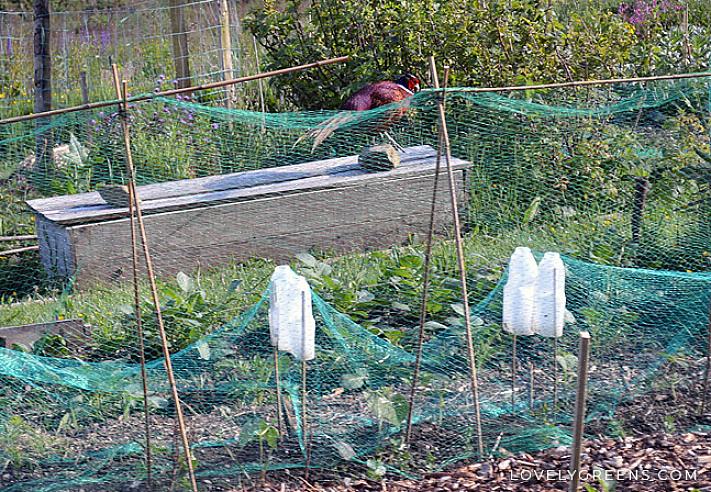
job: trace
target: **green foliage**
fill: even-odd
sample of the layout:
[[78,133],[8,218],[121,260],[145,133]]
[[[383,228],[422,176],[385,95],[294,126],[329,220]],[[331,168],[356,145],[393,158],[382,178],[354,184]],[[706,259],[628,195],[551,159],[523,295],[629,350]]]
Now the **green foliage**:
[[45,456],[49,456],[57,452],[62,446],[61,439],[41,430],[18,415],[12,415],[0,424],[0,473],[4,473],[9,468],[32,467],[36,465],[38,460]]
[[[274,79],[272,84],[297,107],[308,109],[336,108],[346,95],[365,82],[409,71],[422,76],[426,70],[428,56],[433,53],[439,61],[453,67],[451,86],[500,86],[649,74],[675,70],[687,47],[679,31],[680,13],[652,20],[645,25],[645,35],[616,12],[616,6],[607,9],[581,3],[561,16],[544,0],[518,0],[514,2],[455,0],[451,1],[337,0],[290,0],[284,4],[268,0],[245,21],[267,52],[269,68],[292,65],[329,56],[350,55],[355,59],[351,63]],[[692,54],[686,58],[687,68],[701,70],[707,67],[707,48],[711,33],[700,16],[700,26],[691,33]]]

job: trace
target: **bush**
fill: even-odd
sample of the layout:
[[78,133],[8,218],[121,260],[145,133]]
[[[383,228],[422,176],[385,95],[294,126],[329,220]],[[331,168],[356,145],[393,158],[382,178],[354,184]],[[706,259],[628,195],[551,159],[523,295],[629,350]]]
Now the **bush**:
[[[268,68],[284,67],[337,55],[351,55],[355,61],[273,79],[273,83],[289,102],[303,109],[337,108],[344,96],[366,81],[393,76],[408,71],[421,75],[426,69],[428,56],[433,53],[441,64],[448,63],[453,67],[452,83],[457,85],[494,86],[651,74],[661,71],[679,71],[679,60],[684,58],[685,43],[680,30],[682,12],[675,8],[647,18],[641,23],[619,12],[619,5],[599,8],[580,6],[566,11],[560,19],[547,1],[481,2],[466,0],[437,1],[351,0],[290,0],[282,7],[275,0],[266,0],[264,6],[253,11],[245,23],[266,50]],[[708,65],[709,26],[693,25],[690,29],[691,56],[686,68],[704,68]]]

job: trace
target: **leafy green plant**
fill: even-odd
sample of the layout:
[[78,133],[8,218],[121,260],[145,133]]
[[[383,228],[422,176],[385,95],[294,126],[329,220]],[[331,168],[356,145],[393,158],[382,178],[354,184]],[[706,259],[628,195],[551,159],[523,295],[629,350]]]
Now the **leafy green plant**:
[[240,432],[238,442],[241,447],[255,441],[258,443],[259,455],[260,462],[262,465],[262,475],[263,479],[269,464],[269,459],[266,452],[267,448],[272,451],[276,450],[278,445],[279,433],[278,429],[263,419],[259,418],[254,418],[246,423],[242,428]]
[[373,391],[365,392],[364,395],[369,408],[374,415],[380,428],[387,424],[394,426],[400,426],[407,415],[407,411],[409,406],[407,399],[402,395],[395,392],[392,388],[386,387]]
[[4,472],[9,467],[17,468],[34,466],[39,458],[53,454],[62,446],[62,440],[44,432],[17,415],[11,415],[7,420],[0,424],[0,472]]

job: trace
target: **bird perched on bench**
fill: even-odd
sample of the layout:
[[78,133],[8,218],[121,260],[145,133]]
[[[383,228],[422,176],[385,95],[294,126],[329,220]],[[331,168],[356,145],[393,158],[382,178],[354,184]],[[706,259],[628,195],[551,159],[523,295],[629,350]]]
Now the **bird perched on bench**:
[[[388,104],[401,103],[411,97],[420,90],[420,80],[412,74],[406,74],[396,79],[380,81],[366,85],[353,94],[339,108],[344,111],[354,112],[371,110]],[[298,145],[303,140],[310,137],[314,139],[312,151],[342,126],[356,119],[358,115],[351,113],[342,113],[325,121],[317,128],[299,138],[294,146]],[[401,119],[409,109],[408,104],[400,104],[384,115],[384,119],[379,119],[372,130],[388,139],[401,152],[403,148],[386,131]]]

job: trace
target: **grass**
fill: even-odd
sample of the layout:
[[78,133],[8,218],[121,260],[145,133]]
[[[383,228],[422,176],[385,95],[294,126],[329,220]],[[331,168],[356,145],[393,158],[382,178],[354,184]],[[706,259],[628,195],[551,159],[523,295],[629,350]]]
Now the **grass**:
[[[422,281],[423,245],[414,239],[412,244],[381,251],[334,256],[326,254],[317,256],[301,255],[292,262],[294,268],[307,277],[318,293],[339,310],[393,343],[408,345],[412,343],[410,328],[417,323]],[[275,263],[263,260],[198,271],[190,277],[182,273],[175,279],[162,279],[159,288],[169,331],[175,334],[174,350],[181,348],[232,319],[257,300],[266,287]],[[0,304],[0,326],[46,322],[58,319],[81,318],[94,327],[92,344],[95,356],[103,358],[119,355],[136,356],[125,347],[138,347],[132,333],[133,294],[130,285],[118,286],[107,285],[73,293],[56,291],[33,295],[19,302]],[[568,233],[553,235],[546,227],[534,224],[494,235],[484,233],[468,234],[465,243],[471,304],[481,300],[493,289],[511,252],[516,246],[524,244],[541,251],[553,249],[585,258],[585,251],[574,245],[586,244],[580,234],[592,230],[571,225],[561,228]],[[433,251],[433,279],[428,308],[431,321],[447,323],[460,314],[455,248],[451,240],[439,239]],[[145,313],[153,311],[145,284],[141,289]],[[151,316],[146,316],[149,335],[152,328]]]

